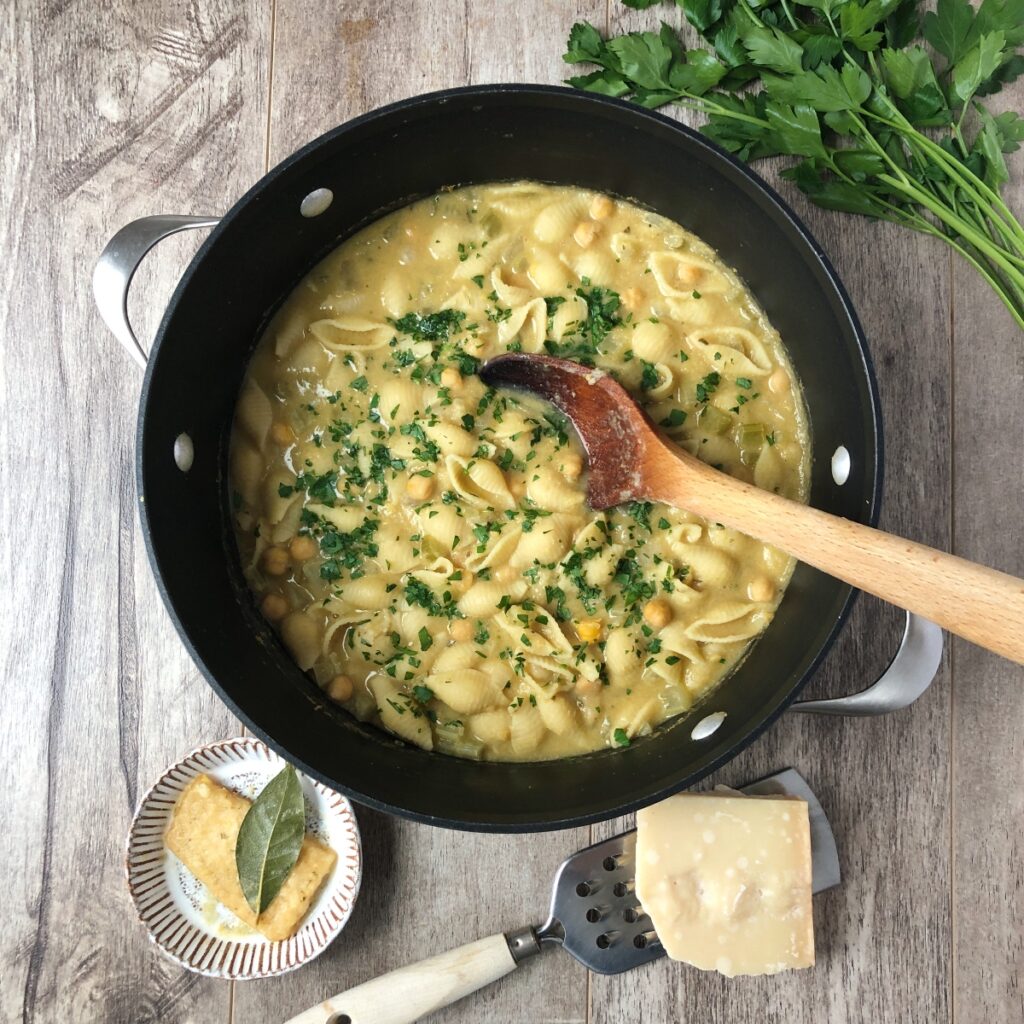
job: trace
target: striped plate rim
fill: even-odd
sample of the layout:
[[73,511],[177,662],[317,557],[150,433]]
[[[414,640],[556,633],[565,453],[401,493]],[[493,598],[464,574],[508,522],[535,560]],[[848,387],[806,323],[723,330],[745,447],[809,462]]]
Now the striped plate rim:
[[315,795],[316,809],[330,832],[339,859],[330,878],[296,935],[284,941],[270,941],[260,936],[228,937],[200,924],[183,910],[184,897],[178,890],[173,876],[178,872],[163,842],[164,832],[175,803],[186,785],[199,773],[215,775],[229,765],[244,764],[284,765],[285,761],[257,738],[237,737],[198,747],[166,770],[142,798],[127,836],[125,860],[126,881],[140,922],[146,927],[149,937],[166,955],[187,969],[211,977],[238,980],[270,977],[291,971],[315,958],[336,938],[350,917],[360,887],[362,868],[361,839],[350,801],[300,772],[306,796]]

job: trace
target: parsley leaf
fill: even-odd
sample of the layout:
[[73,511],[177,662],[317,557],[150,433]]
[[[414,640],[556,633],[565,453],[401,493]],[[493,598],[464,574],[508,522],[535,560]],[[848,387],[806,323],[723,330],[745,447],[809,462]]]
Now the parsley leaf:
[[[743,161],[781,155],[799,158],[782,173],[818,206],[888,220],[947,242],[979,269],[1019,324],[1024,329],[1024,228],[998,193],[1010,177],[1005,158],[1024,142],[1024,119],[1014,110],[993,115],[979,102],[1024,74],[1024,0],[982,0],[975,9],[968,0],[943,0],[921,17],[918,0],[763,0],[675,0],[708,46],[686,49],[679,34],[669,26],[606,37],[584,21],[572,26],[564,61],[597,68],[568,80],[575,88],[625,98],[650,109],[676,102],[707,115],[701,131]],[[588,298],[588,325],[578,338],[547,350],[592,365],[609,328]],[[654,0],[623,0],[638,12],[654,6]]]

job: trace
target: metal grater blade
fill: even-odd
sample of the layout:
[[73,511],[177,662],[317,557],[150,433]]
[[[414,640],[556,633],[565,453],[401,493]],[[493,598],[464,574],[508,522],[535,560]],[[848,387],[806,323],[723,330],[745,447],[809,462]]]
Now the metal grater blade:
[[[602,974],[620,973],[665,955],[651,922],[639,906],[634,890],[634,870],[636,834],[633,830],[581,850],[562,863],[555,876],[549,920],[535,935],[539,944],[558,943],[590,970]],[[813,870],[812,890],[817,893],[840,883],[839,859],[832,831],[820,805],[804,778],[791,768],[744,786],[741,791],[754,795],[786,794],[807,800],[810,820]]]

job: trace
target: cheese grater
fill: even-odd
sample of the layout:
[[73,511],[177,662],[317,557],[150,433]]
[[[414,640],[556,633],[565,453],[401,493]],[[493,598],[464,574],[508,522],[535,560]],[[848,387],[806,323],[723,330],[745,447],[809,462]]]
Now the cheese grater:
[[[507,934],[510,949],[517,962],[541,951],[547,945],[558,944],[593,972],[613,975],[666,955],[648,917],[642,911],[634,894],[635,829],[584,849],[564,860],[555,877],[549,918],[540,928],[529,927]],[[788,769],[741,788],[748,795],[788,795],[805,800],[808,804],[812,854],[812,891],[816,893],[840,884],[840,869],[835,841],[825,814],[805,780],[793,769]]]
[[[288,1024],[409,1024],[499,978],[549,946],[558,944],[593,972],[614,975],[665,956],[651,922],[636,900],[634,878],[636,833],[635,829],[586,848],[565,859],[555,874],[549,917],[543,925],[496,935],[400,969],[342,993],[293,1018]],[[741,788],[748,795],[786,795],[806,800],[809,815],[812,858],[812,892],[817,893],[840,884],[840,870],[837,849],[828,819],[806,781],[793,769],[787,769]]]

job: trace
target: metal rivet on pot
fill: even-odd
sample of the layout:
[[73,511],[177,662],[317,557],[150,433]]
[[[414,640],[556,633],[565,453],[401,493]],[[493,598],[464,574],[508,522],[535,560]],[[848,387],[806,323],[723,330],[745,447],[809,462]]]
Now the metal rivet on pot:
[[705,717],[695,725],[691,733],[692,739],[697,740],[705,739],[713,734],[720,726],[726,717],[727,712],[715,712]]
[[302,199],[300,206],[300,212],[303,217],[312,218],[320,215],[326,211],[333,202],[334,194],[329,188],[319,188],[312,191]]
[[831,470],[833,478],[836,484],[841,486],[846,483],[849,477],[851,466],[851,461],[850,454],[844,446],[839,446],[835,451],[831,460]]
[[194,458],[194,448],[192,440],[188,434],[183,432],[175,438],[173,449],[173,455],[175,463],[181,472],[186,473],[191,469]]

